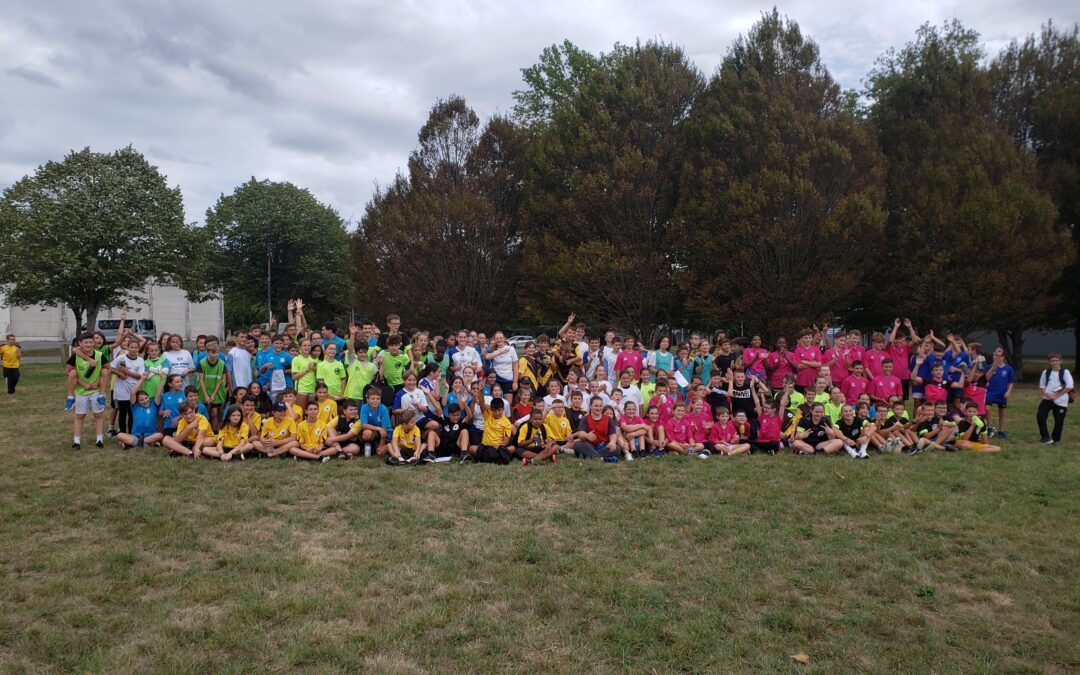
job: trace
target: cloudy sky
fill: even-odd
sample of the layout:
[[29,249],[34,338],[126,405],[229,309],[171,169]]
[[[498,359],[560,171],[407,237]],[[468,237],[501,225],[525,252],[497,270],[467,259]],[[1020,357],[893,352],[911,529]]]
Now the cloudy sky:
[[[543,47],[568,39],[591,52],[608,51],[614,43],[658,38],[681,45],[705,75],[712,74],[730,43],[772,5],[715,1],[623,2],[539,2],[464,0],[441,2],[338,0],[7,0],[0,23],[0,189],[51,159],[59,159],[73,147],[107,152],[131,143],[184,192],[187,220],[200,221],[219,195],[251,177],[287,180],[308,188],[348,220],[358,221],[376,184],[387,184],[415,146],[416,133],[435,99],[454,93],[462,95],[482,118],[511,108],[511,92],[521,86],[520,69],[534,63]],[[1013,38],[1035,32],[1048,18],[1064,28],[1080,20],[1080,3],[1068,0],[979,0],[884,2],[795,0],[778,6],[819,43],[825,63],[844,87],[858,87],[880,53],[909,41],[920,24],[957,17],[981,33],[991,55]]]

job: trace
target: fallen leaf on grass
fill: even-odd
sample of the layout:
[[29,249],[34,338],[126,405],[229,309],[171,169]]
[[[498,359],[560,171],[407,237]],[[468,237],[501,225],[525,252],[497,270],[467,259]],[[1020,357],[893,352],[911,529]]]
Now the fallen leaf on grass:
[[837,472],[836,474],[839,478],[844,479],[845,479],[845,477],[844,475]]
[[799,663],[804,664],[808,664],[811,658],[805,653],[801,652],[791,656],[791,659]]

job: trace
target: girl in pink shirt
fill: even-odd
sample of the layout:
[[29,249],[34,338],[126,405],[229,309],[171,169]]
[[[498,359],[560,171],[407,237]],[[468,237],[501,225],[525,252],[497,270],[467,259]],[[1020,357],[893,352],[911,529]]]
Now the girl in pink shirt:
[[672,417],[674,407],[677,402],[677,398],[668,392],[668,381],[665,379],[657,379],[656,393],[649,402],[649,406],[657,408],[660,422],[666,426],[667,421]]
[[843,382],[850,373],[851,363],[848,358],[851,353],[847,346],[847,336],[841,333],[835,337],[834,345],[825,351],[824,358],[829,367],[831,380],[834,384],[839,385]]
[[666,442],[666,432],[662,424],[659,420],[659,413],[658,409],[654,407],[649,407],[646,413],[646,423],[649,428],[649,441],[653,448],[650,454],[657,456],[661,456],[665,454]]
[[674,406],[671,418],[667,420],[664,426],[667,439],[667,450],[681,455],[698,454],[703,457],[708,457],[704,453],[705,449],[702,443],[694,441],[692,426],[685,416],[686,408],[684,404],[679,403]]
[[711,413],[704,403],[702,399],[695,399],[690,405],[690,410],[684,417],[690,421],[693,431],[694,440],[704,444],[708,439],[710,430],[714,426]]
[[717,412],[718,420],[712,427],[709,437],[709,441],[715,453],[725,456],[748,453],[750,449],[749,443],[740,443],[739,435],[735,425],[731,420],[730,413],[726,407],[720,407]]
[[635,401],[628,401],[624,407],[623,415],[619,420],[619,427],[631,450],[634,454],[639,456],[648,450],[651,431],[649,426],[644,419],[638,416],[637,407]]
[[770,353],[766,359],[765,364],[768,374],[768,381],[770,388],[779,389],[783,388],[784,378],[788,375],[794,375],[797,363],[793,354],[787,348],[786,338],[780,336],[776,342],[776,351]]
[[765,361],[769,355],[769,351],[762,347],[762,340],[760,335],[753,335],[751,339],[750,346],[743,350],[742,355],[743,364],[745,369],[749,375],[754,375],[760,379],[764,379],[766,375],[766,368]]
[[632,336],[627,336],[624,341],[624,350],[618,354],[615,363],[615,371],[621,374],[626,367],[633,368],[635,374],[633,379],[637,379],[644,364],[644,360],[642,354],[634,349],[636,339]]

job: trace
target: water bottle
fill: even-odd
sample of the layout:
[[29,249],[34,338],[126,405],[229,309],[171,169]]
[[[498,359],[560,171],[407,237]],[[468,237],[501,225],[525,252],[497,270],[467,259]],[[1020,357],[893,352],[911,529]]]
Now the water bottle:
[[364,448],[364,457],[369,459],[372,455],[372,447],[371,443],[365,443]]

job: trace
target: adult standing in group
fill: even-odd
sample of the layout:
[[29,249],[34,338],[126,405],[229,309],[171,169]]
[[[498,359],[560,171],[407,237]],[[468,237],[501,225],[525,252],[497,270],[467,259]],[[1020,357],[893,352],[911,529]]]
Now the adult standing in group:
[[409,341],[400,333],[401,319],[397,314],[388,314],[386,318],[387,328],[387,332],[379,335],[377,346],[383,350],[387,349],[387,341],[389,337],[394,336],[400,337],[403,345]]
[[[1061,442],[1064,420],[1070,400],[1070,393],[1074,391],[1075,384],[1071,373],[1062,367],[1062,356],[1058,353],[1051,353],[1048,357],[1049,367],[1041,373],[1039,383],[1042,397],[1037,413],[1037,422],[1042,444],[1053,444]],[[1047,417],[1052,413],[1054,420],[1054,428],[1052,433],[1048,432]]]
[[494,348],[489,354],[492,368],[496,375],[497,382],[502,385],[503,391],[517,391],[519,376],[519,365],[516,350],[507,343],[504,331],[498,330],[493,334]]

